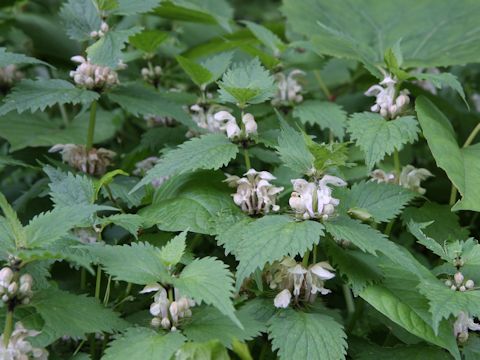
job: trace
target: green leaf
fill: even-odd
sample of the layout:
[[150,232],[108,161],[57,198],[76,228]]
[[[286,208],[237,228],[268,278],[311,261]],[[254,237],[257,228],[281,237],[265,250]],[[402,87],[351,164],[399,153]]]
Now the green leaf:
[[49,186],[51,198],[56,207],[70,207],[82,205],[90,205],[94,203],[95,193],[93,181],[85,175],[75,175],[69,172],[67,173],[49,166],[45,166],[43,170],[48,176],[50,180]]
[[428,227],[432,223],[415,223],[412,219],[408,224],[408,228],[410,232],[417,239],[418,243],[424,246],[438,256],[447,261],[452,260],[445,250],[438,242],[431,238],[425,235],[423,231],[424,228]]
[[138,49],[145,53],[150,54],[154,54],[162,43],[168,38],[168,33],[163,31],[157,30],[145,30],[140,33],[134,35],[129,38],[129,43]]
[[234,291],[232,274],[229,272],[228,268],[223,262],[211,257],[208,257],[200,259],[196,259],[184,268],[178,278],[173,280],[174,285],[183,293],[186,294],[198,303],[204,302],[208,305],[213,305],[221,312],[232,320],[238,327],[243,328],[243,326],[235,315],[235,311],[231,299]]
[[314,100],[307,100],[294,108],[293,112],[293,116],[299,119],[302,124],[317,125],[322,129],[330,129],[334,135],[340,139],[343,139],[347,122],[347,115],[341,106],[333,102]]
[[353,185],[350,189],[340,189],[337,194],[340,200],[340,208],[344,211],[354,208],[361,209],[367,211],[376,222],[386,222],[396,217],[406,205],[419,194],[394,184],[369,182],[362,181]]
[[124,334],[110,343],[101,360],[130,360],[134,359],[149,360],[170,360],[177,350],[182,346],[186,339],[180,332],[158,333],[150,328],[128,328]]
[[102,20],[99,13],[92,0],[70,0],[64,4],[60,10],[60,16],[63,23],[66,28],[67,35],[73,40],[82,41],[91,40],[90,32],[95,31],[99,31],[101,26]]
[[5,47],[0,47],[0,68],[3,67],[14,64],[40,64],[53,67],[47,63],[37,59],[21,54],[7,52]]
[[143,28],[136,26],[131,28],[123,30],[109,30],[106,34],[93,44],[86,49],[88,56],[93,64],[110,67],[111,68],[116,68],[122,59],[122,51],[125,47],[130,37],[140,32]]
[[11,111],[15,110],[19,113],[29,110],[33,113],[38,110],[44,111],[48,107],[58,104],[77,104],[81,103],[86,105],[99,98],[99,94],[83,89],[77,88],[72,84],[64,80],[54,79],[47,79],[29,80],[27,79],[22,81],[8,94],[0,108],[0,116],[4,115]]
[[296,131],[285,122],[281,122],[281,127],[280,134],[278,138],[278,142],[277,151],[282,161],[286,166],[295,171],[302,174],[310,173],[314,164],[314,157],[309,150],[304,136],[300,133]]
[[273,350],[278,350],[279,359],[313,359],[338,360],[346,358],[346,351],[347,347],[346,336],[342,326],[332,318],[322,314],[301,312],[289,309],[280,312],[269,321],[269,337],[272,341],[272,346]]
[[185,231],[180,234],[176,236],[165,245],[161,250],[160,254],[160,258],[166,267],[173,266],[180,262],[181,259],[185,252],[186,246],[186,237],[187,233]]
[[227,165],[231,160],[235,158],[238,152],[238,148],[235,144],[231,143],[225,135],[221,134],[207,134],[187,141],[174,150],[170,151],[163,157],[161,161],[148,171],[146,175],[132,190],[132,192],[149,183],[156,178],[163,176],[171,176],[177,174],[182,174],[201,169],[211,169],[215,170]]
[[8,202],[4,195],[0,191],[0,208],[5,216],[0,218],[0,240],[0,246],[2,250],[10,249],[26,245],[27,239],[23,226],[18,218],[17,214]]
[[256,58],[248,62],[235,63],[223,76],[219,84],[220,101],[244,105],[248,104],[256,104],[264,102],[273,97],[276,93],[277,89],[273,78],[268,71],[263,68],[258,58]]
[[393,347],[381,347],[376,345],[363,342],[354,356],[354,360],[369,360],[384,359],[407,360],[422,360],[426,359],[445,360],[451,360],[451,357],[444,350],[423,344],[411,345],[396,345]]
[[416,101],[416,111],[425,137],[438,166],[444,170],[449,178],[458,190],[462,196],[462,199],[456,203],[452,210],[465,210],[480,211],[480,187],[478,181],[480,178],[480,144],[471,145],[465,148],[459,147],[451,124],[442,112],[430,101],[426,98],[421,96]]
[[280,38],[270,30],[263,26],[250,21],[243,21],[243,22],[256,38],[272,51],[274,55],[278,55],[282,51],[284,50],[286,46]]
[[[160,259],[160,250],[157,248],[147,243],[132,243],[131,245],[115,246],[90,246],[91,252],[97,257],[99,261],[104,267],[106,272],[113,276],[115,279],[142,285],[150,284],[164,280],[169,280],[169,276],[167,271]],[[124,264],[130,264],[127,266]]]
[[105,174],[97,181],[95,181],[95,199],[97,199],[100,191],[103,187],[108,187],[109,184],[112,183],[115,177],[120,175],[125,176],[129,176],[129,174],[124,171],[120,169],[116,169],[111,171],[110,171]]
[[348,162],[348,143],[334,143],[324,144],[326,143],[319,144],[315,142],[310,138],[306,136],[306,141],[308,148],[310,152],[314,157],[314,168],[316,171],[316,173],[323,173],[330,168],[333,168],[343,166],[349,166]]
[[201,62],[201,65],[210,71],[213,76],[212,81],[217,80],[226,70],[230,64],[234,53],[232,52],[224,52],[211,57],[210,57]]
[[416,119],[410,116],[405,116],[392,120],[388,121],[378,114],[374,113],[365,112],[352,114],[348,123],[348,131],[352,138],[365,154],[367,166],[371,169],[387,155],[391,155],[396,148],[399,152],[405,144],[415,142],[418,138],[419,129]]
[[319,243],[321,238],[324,234],[323,230],[324,226],[320,223],[313,221],[297,221],[285,215],[267,215],[249,224],[239,233],[234,237],[228,240],[230,243],[228,247],[235,249],[233,252],[239,262],[237,270],[237,288],[239,288],[244,280],[257,269],[263,269],[264,265],[281,259],[286,256],[294,257],[299,254],[302,255],[308,250],[312,249],[314,245]]
[[293,0],[286,0],[282,9],[287,18],[287,23],[293,31],[311,39],[318,53],[357,60],[372,64],[382,64],[385,52],[389,48],[395,48],[397,43],[401,38],[401,50],[404,68],[446,66],[457,64],[461,65],[477,61],[480,46],[474,34],[469,33],[470,29],[475,28],[478,22],[476,15],[480,9],[480,4],[475,1],[463,3],[454,3],[447,1],[428,0],[420,2],[413,0],[394,2],[378,0],[369,0],[332,2],[328,0],[308,0],[300,2]]
[[175,360],[201,360],[205,359],[226,360],[230,360],[228,353],[224,346],[220,342],[213,340],[205,343],[188,342],[180,349],[179,349],[175,355]]
[[102,306],[96,299],[90,298],[84,295],[76,295],[53,288],[49,288],[35,293],[30,305],[34,307],[44,320],[44,324],[41,334],[35,338],[35,341],[45,346],[63,336],[82,338],[88,333],[101,332],[110,332],[123,329],[128,323],[118,317],[116,313],[109,309]]
[[206,85],[213,81],[213,74],[207,69],[203,66],[199,64],[194,61],[179,55],[175,57],[177,61],[182,68],[189,76],[196,85],[202,88],[206,87]]
[[121,227],[125,229],[137,239],[139,230],[143,227],[143,218],[136,214],[114,214],[116,215],[111,215],[107,217],[103,217],[101,220],[102,225],[114,224]]
[[118,6],[111,12],[115,15],[131,16],[132,15],[145,13],[149,12],[154,9],[160,4],[161,0],[144,0],[140,1],[122,0],[118,0]]
[[449,87],[458,93],[467,106],[470,107],[465,97],[465,93],[461,84],[458,80],[456,76],[450,73],[445,72],[437,74],[431,73],[416,73],[412,74],[414,79],[430,81],[436,88],[441,89],[445,87]]

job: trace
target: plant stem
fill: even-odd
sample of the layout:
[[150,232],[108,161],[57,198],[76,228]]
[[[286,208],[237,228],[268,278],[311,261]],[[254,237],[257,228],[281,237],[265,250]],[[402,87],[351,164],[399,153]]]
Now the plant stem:
[[304,255],[302,262],[302,265],[306,268],[308,266],[310,254],[310,250],[307,250]]
[[87,151],[91,149],[93,145],[94,139],[95,126],[96,120],[97,102],[98,101],[94,100],[91,105],[89,123],[87,136],[86,145],[86,149]]
[[313,248],[313,264],[316,264],[317,262],[317,257],[318,245],[315,244]]
[[331,93],[322,78],[319,70],[315,70],[314,73],[315,78],[316,78],[320,88],[329,101],[330,99],[331,101],[332,97]]
[[251,164],[249,155],[248,150],[247,148],[242,149],[244,150],[244,155],[245,163],[247,170],[247,171],[251,168]]
[[401,172],[401,165],[399,157],[399,153],[397,149],[395,147],[393,157],[394,163],[394,167],[396,175],[399,176]]
[[112,278],[111,274],[108,278],[107,282],[107,286],[105,292],[103,303],[105,307],[108,305],[110,295],[111,285],[111,280]]
[[85,268],[82,267],[81,269],[80,278],[80,288],[81,290],[85,290],[86,286],[86,272]]
[[345,284],[344,285],[343,283],[342,288],[344,295],[347,308],[347,311],[350,316],[354,314],[355,310],[355,306],[353,297],[349,287]]
[[395,219],[392,219],[387,225],[384,232],[385,235],[390,236],[393,226],[395,222]]
[[9,310],[7,312],[4,329],[3,336],[4,347],[7,348],[13,329],[13,314],[14,314],[13,310]]
[[99,299],[100,297],[101,279],[101,275],[102,271],[100,266],[97,267],[96,279],[95,296],[96,299]]

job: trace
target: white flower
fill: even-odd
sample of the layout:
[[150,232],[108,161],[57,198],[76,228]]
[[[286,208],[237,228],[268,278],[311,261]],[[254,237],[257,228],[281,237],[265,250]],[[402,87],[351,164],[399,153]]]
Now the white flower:
[[379,84],[371,86],[365,93],[366,96],[376,96],[376,103],[371,107],[371,111],[380,113],[384,118],[393,119],[405,110],[410,101],[408,90],[401,90],[397,96],[395,87],[397,80],[389,74],[384,74],[384,79]]
[[223,110],[215,113],[214,118],[219,124],[219,129],[226,132],[228,138],[233,139],[241,137],[248,138],[248,137],[257,133],[257,124],[252,114],[248,113],[244,113],[241,120],[244,125],[244,131],[239,127],[235,118],[232,114],[227,111]]
[[87,228],[75,228],[73,231],[74,236],[76,236],[80,241],[81,242],[85,244],[92,244],[96,242],[97,242],[97,235],[93,228],[89,227]]
[[89,36],[95,39],[96,38],[105,36],[105,34],[109,31],[109,27],[107,23],[104,21],[102,21],[100,28],[98,31],[92,31]]
[[329,280],[335,277],[334,270],[327,262],[319,262],[319,263],[312,265],[308,270],[306,277],[306,296],[311,302],[319,292],[322,296],[331,293],[331,290],[324,288],[324,281]]
[[13,279],[14,275],[13,271],[8,267],[5,267],[0,270],[0,287],[4,287],[7,288],[10,284]]
[[144,80],[154,85],[157,85],[160,79],[160,77],[162,73],[162,68],[159,66],[154,66],[156,67],[148,68],[145,67],[141,69],[141,74]]
[[49,153],[60,152],[62,156],[62,161],[83,172],[93,175],[103,175],[110,164],[112,159],[116,154],[115,152],[102,148],[92,148],[87,152],[85,145],[67,144],[57,144],[49,149]]
[[[79,64],[75,71],[70,71],[70,77],[72,77],[76,85],[89,89],[100,91],[113,86],[119,83],[118,75],[116,71],[110,67],[102,66],[91,63],[89,59],[81,56],[75,56],[70,59],[74,62],[80,63]],[[127,66],[121,62],[118,65],[118,69],[123,69]]]
[[17,322],[6,347],[3,340],[3,334],[0,338],[0,359],[5,360],[26,360],[30,359],[43,360],[48,360],[48,353],[45,349],[33,347],[27,339],[31,337],[34,337],[40,334],[38,331],[30,330],[25,329],[21,322]]
[[22,72],[17,69],[16,65],[12,64],[11,64],[4,67],[0,67],[0,94],[3,89],[8,90],[16,81],[20,80],[25,76]]
[[371,181],[374,181],[378,183],[396,183],[396,175],[392,172],[387,173],[383,170],[379,169],[375,169],[370,175],[371,177]]
[[306,272],[308,271],[304,269],[302,265],[298,264],[293,267],[288,270],[288,271],[291,275],[293,279],[293,294],[297,299],[300,294],[300,291],[302,287]]
[[236,193],[232,194],[234,202],[245,212],[249,214],[266,214],[272,211],[277,212],[280,208],[276,203],[278,194],[283,191],[283,187],[276,187],[269,182],[276,179],[272,174],[266,171],[262,171],[258,172],[254,169],[250,169],[243,175],[247,177],[240,178],[237,176],[232,176],[226,173],[227,179],[223,181],[225,182],[231,187],[237,187]]
[[217,133],[222,131],[220,128],[221,124],[214,118],[214,114],[219,110],[219,106],[211,106],[207,109],[199,104],[195,104],[190,107],[190,110],[192,115],[192,119],[197,125],[199,127],[208,131],[212,133]]
[[466,313],[462,311],[458,315],[456,320],[454,324],[454,336],[462,343],[468,341],[468,330],[476,331],[480,331],[480,324],[475,323],[473,319]]
[[274,306],[277,308],[286,308],[289,306],[291,299],[292,295],[288,289],[284,289],[274,297]]
[[425,194],[426,190],[420,186],[421,182],[434,175],[426,169],[422,168],[416,168],[411,165],[408,165],[403,168],[399,178],[399,185],[421,194]]
[[275,74],[276,81],[278,89],[277,93],[275,97],[272,101],[272,104],[276,106],[279,105],[288,105],[294,103],[299,103],[303,101],[303,97],[301,93],[303,89],[297,80],[298,77],[306,74],[303,71],[296,69],[290,72],[287,77],[284,73],[279,73]]
[[294,189],[289,200],[289,204],[298,216],[304,219],[317,218],[326,220],[333,215],[335,208],[339,204],[339,200],[331,196],[332,190],[329,185],[338,186],[345,186],[347,185],[345,181],[337,177],[329,175],[326,175],[317,182],[308,182],[303,179],[295,179],[291,180]]

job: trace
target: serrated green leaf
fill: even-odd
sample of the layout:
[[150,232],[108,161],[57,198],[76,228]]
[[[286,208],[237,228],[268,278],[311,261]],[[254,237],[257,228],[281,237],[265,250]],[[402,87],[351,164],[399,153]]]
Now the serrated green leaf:
[[91,40],[90,32],[95,31],[99,31],[101,26],[102,20],[99,13],[92,0],[70,0],[64,4],[60,10],[60,16],[63,23],[66,28],[67,35],[73,40],[82,41]]
[[279,359],[315,359],[336,360],[345,359],[347,346],[346,335],[341,325],[332,318],[326,315],[314,313],[306,313],[289,309],[280,312],[269,321],[269,337],[272,341],[273,350],[278,350]]
[[238,327],[243,328],[243,326],[235,315],[235,311],[231,299],[234,291],[232,274],[228,270],[227,266],[222,262],[214,258],[208,257],[200,259],[196,259],[184,268],[178,278],[173,280],[174,285],[183,293],[186,294],[197,302],[202,302],[214,306],[233,321]]
[[53,67],[47,63],[32,57],[27,56],[22,54],[7,52],[5,47],[0,47],[0,68],[3,67],[14,64],[40,64]]
[[5,216],[3,217],[0,216],[0,236],[1,250],[11,249],[16,247],[25,246],[27,240],[25,232],[23,226],[18,218],[17,214],[8,202],[4,195],[0,191],[0,208]]
[[238,148],[235,144],[231,143],[225,135],[221,134],[208,134],[200,137],[192,139],[182,144],[178,148],[167,153],[158,164],[148,171],[146,175],[132,190],[132,192],[161,176],[171,176],[177,174],[182,174],[201,169],[211,169],[215,170],[228,164],[238,154]]
[[189,76],[196,85],[203,88],[208,84],[214,80],[213,75],[208,69],[194,61],[180,55],[175,57],[177,61],[182,68]]
[[445,87],[449,87],[455,90],[469,108],[469,106],[465,96],[465,93],[461,84],[458,80],[456,76],[450,73],[445,72],[437,74],[431,73],[416,73],[412,74],[415,79],[421,80],[425,80],[431,82],[436,88],[441,89]]
[[157,7],[161,2],[161,0],[144,0],[140,1],[122,0],[118,0],[118,6],[116,6],[112,13],[116,15],[130,16],[132,15],[145,13],[149,12]]
[[111,215],[107,217],[103,217],[101,220],[102,225],[114,224],[121,227],[125,229],[137,239],[139,230],[143,227],[143,218],[136,214],[114,214],[116,215]]
[[67,207],[83,205],[90,205],[94,203],[95,195],[94,184],[91,179],[84,175],[75,175],[69,172],[67,173],[49,166],[45,166],[43,170],[48,176],[50,180],[49,186],[50,190],[50,195],[53,202],[57,207]]
[[277,89],[273,78],[268,71],[263,68],[258,58],[256,58],[248,62],[235,63],[223,76],[219,84],[219,92],[221,101],[244,105],[249,104],[256,104],[264,102],[273,97],[276,93]]
[[201,360],[205,359],[226,360],[231,360],[226,349],[221,343],[215,340],[203,343],[189,342],[185,344],[179,349],[175,355],[175,360]]
[[152,54],[156,52],[158,48],[168,37],[168,33],[163,31],[157,30],[145,30],[129,38],[129,43],[139,50],[148,54]]
[[308,149],[314,158],[314,167],[317,173],[323,173],[330,168],[345,166],[349,166],[348,162],[348,151],[349,151],[347,143],[334,143],[324,144],[326,143],[319,144],[315,142],[307,136],[306,141]]
[[480,187],[478,181],[480,177],[480,144],[471,145],[465,148],[460,148],[457,143],[456,137],[451,124],[445,116],[431,101],[426,98],[421,96],[416,101],[416,111],[425,137],[438,166],[444,170],[449,178],[458,190],[462,196],[462,199],[456,203],[452,210],[467,210],[480,211]]
[[302,174],[307,174],[312,170],[314,162],[314,157],[309,150],[304,136],[300,132],[296,131],[285,122],[282,122],[280,134],[278,138],[278,145],[276,149],[282,161],[286,166],[295,171]]
[[0,110],[0,116],[4,115],[11,111],[15,110],[19,113],[29,110],[32,113],[38,110],[44,111],[48,107],[58,104],[77,104],[81,103],[86,105],[99,98],[99,94],[88,90],[77,88],[72,84],[64,80],[56,79],[46,79],[30,80],[26,79],[17,84],[12,91],[4,100]]
[[405,116],[392,120],[388,121],[378,114],[374,113],[365,112],[352,114],[349,121],[347,130],[350,134],[352,138],[365,154],[366,162],[367,166],[371,169],[387,155],[391,155],[395,149],[399,151],[406,144],[415,142],[418,138],[419,129],[416,119],[410,116]]
[[185,252],[186,246],[186,238],[187,232],[183,232],[176,236],[171,240],[163,247],[161,248],[160,257],[163,263],[167,266],[173,266],[180,262],[181,259]]
[[157,332],[148,328],[128,328],[123,335],[111,342],[104,355],[101,360],[130,360],[134,359],[151,360],[170,360],[177,350],[182,346],[186,339],[180,332],[171,332],[167,334]]
[[[132,243],[131,245],[115,246],[90,246],[92,254],[96,256],[105,269],[105,271],[114,277],[115,279],[142,285],[150,284],[164,280],[169,280],[170,278],[166,269],[160,261],[160,250],[157,248],[147,243]],[[125,264],[129,264],[128,268]]]
[[308,100],[296,106],[293,111],[293,116],[299,119],[302,124],[317,125],[322,129],[330,129],[334,135],[340,139],[343,139],[347,122],[347,115],[341,106],[333,102],[314,100]]
[[35,341],[45,346],[63,336],[68,336],[82,338],[88,333],[101,332],[111,332],[115,330],[121,330],[126,327],[128,323],[121,319],[116,313],[109,309],[102,306],[96,299],[90,298],[84,295],[76,295],[53,288],[49,288],[35,293],[35,295],[30,305],[34,307],[44,320],[44,324],[41,334],[35,338]]
[[444,360],[449,360],[452,358],[444,350],[423,344],[413,345],[397,345],[393,347],[384,347],[364,342],[363,341],[358,350],[354,353],[354,359],[359,360],[393,359],[398,360],[423,360],[427,359]]
[[438,242],[424,234],[423,229],[428,227],[432,223],[416,223],[411,219],[407,225],[409,230],[412,235],[414,235],[417,240],[417,242],[424,246],[438,256],[447,261],[452,260],[445,250]]
[[280,52],[284,50],[285,45],[281,39],[274,33],[269,29],[263,26],[250,21],[243,21],[243,22],[256,38],[261,42],[273,52],[273,54],[277,56]]
[[212,73],[213,77],[212,81],[217,80],[226,70],[230,64],[234,53],[232,52],[224,52],[211,57],[210,57],[202,61],[201,65],[207,69]]

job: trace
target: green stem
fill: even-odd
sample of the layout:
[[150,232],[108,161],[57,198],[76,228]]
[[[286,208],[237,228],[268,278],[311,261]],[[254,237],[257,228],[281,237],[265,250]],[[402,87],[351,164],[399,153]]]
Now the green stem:
[[308,266],[310,254],[310,250],[307,250],[304,255],[302,262],[302,265],[306,268]]
[[319,70],[315,70],[314,73],[315,78],[316,78],[320,88],[329,101],[330,99],[331,101],[332,97],[331,93],[322,78]]
[[93,145],[95,128],[96,118],[97,105],[97,101],[95,100],[94,100],[91,105],[89,123],[87,136],[86,145],[86,149],[87,151],[91,149]]
[[313,264],[316,264],[317,262],[317,256],[318,246],[315,244],[313,248]]
[[344,295],[347,308],[347,311],[350,316],[354,314],[355,310],[355,306],[353,297],[349,287],[345,284],[344,285],[343,283],[342,288]]
[[457,192],[457,188],[452,183],[450,197],[449,201],[449,205],[452,206],[456,203]]
[[392,219],[387,225],[384,232],[385,235],[390,236],[391,232],[392,232],[393,226],[395,222],[395,219]]
[[399,157],[399,153],[397,149],[394,149],[394,153],[393,156],[395,172],[397,176],[400,176],[401,170],[401,165]]
[[111,281],[112,277],[111,274],[108,278],[107,282],[107,286],[105,292],[103,303],[105,307],[108,305],[110,295],[111,287]]
[[245,164],[248,172],[249,169],[251,169],[251,164],[249,155],[248,150],[247,148],[242,149],[244,150],[244,154]]
[[100,297],[101,279],[101,275],[102,271],[100,266],[97,267],[96,279],[95,296],[96,299],[99,299]]
[[86,286],[86,272],[85,268],[81,268],[80,279],[80,288],[82,291],[85,290]]
[[7,348],[11,335],[13,331],[13,314],[14,314],[13,310],[8,310],[7,312],[4,329],[3,336],[4,347]]

